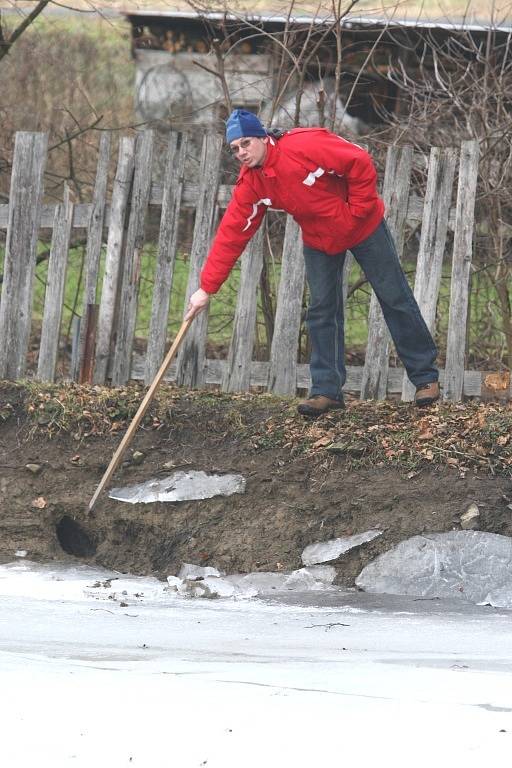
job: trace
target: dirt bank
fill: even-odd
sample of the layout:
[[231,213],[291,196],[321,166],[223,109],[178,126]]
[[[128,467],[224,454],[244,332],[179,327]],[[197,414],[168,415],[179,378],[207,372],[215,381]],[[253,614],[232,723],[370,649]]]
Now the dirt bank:
[[[230,396],[213,393],[188,393],[170,388],[163,391],[137,434],[126,461],[115,477],[115,485],[125,485],[171,473],[169,461],[177,468],[242,473],[248,482],[245,495],[171,504],[129,505],[102,496],[92,515],[87,516],[87,504],[140,400],[140,389],[108,390],[0,385],[0,561],[11,561],[21,549],[33,560],[74,558],[131,573],[165,575],[176,572],[183,561],[216,566],[229,572],[299,568],[302,549],[310,543],[380,527],[385,533],[379,538],[342,557],[337,565],[340,583],[350,584],[366,562],[401,540],[417,533],[460,528],[460,516],[473,501],[480,509],[479,529],[512,536],[511,409],[495,405],[438,406],[424,413],[406,405],[352,403],[346,413],[336,413],[312,424],[295,415],[294,401],[262,396]],[[140,465],[131,461],[134,449],[144,454]]]

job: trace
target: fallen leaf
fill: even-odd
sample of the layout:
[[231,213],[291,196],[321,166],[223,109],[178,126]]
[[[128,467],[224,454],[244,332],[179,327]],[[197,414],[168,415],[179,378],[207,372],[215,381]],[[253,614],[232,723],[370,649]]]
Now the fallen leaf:
[[324,447],[331,444],[332,440],[330,437],[322,437],[315,442],[312,447],[315,448],[319,448]]
[[507,390],[510,386],[510,372],[503,372],[501,373],[492,373],[487,375],[484,380],[484,385],[489,389],[496,391],[502,391]]

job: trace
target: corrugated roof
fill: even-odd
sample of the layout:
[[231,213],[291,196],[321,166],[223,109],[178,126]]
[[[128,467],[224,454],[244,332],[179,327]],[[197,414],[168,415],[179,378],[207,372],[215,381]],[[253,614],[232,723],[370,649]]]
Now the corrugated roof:
[[[449,31],[459,31],[482,32],[497,31],[504,34],[512,34],[512,25],[495,25],[490,22],[468,22],[464,19],[444,20],[418,18],[412,19],[378,16],[356,16],[349,15],[342,18],[340,22],[344,28],[362,28],[379,27],[437,29],[441,29]],[[267,23],[280,24],[291,23],[299,25],[306,25],[316,24],[321,25],[333,22],[333,17],[298,16],[289,18],[278,14],[243,14],[237,15],[219,12],[210,12],[203,14],[186,11],[141,11],[126,11],[126,16],[130,19],[137,17],[171,19],[221,21],[225,19],[232,21],[242,21],[246,19],[252,23]]]

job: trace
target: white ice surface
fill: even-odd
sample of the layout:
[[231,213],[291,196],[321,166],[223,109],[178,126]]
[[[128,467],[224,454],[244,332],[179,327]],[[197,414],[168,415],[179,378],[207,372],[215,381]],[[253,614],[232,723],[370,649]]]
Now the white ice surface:
[[0,765],[10,768],[78,766],[85,768],[289,768],[315,768],[323,766],[477,768],[510,765],[512,750],[512,612],[462,603],[379,596],[338,591],[291,594],[273,601],[187,600],[165,590],[166,585],[151,579],[136,579],[97,569],[46,568],[19,561],[0,570]]
[[219,495],[227,496],[245,492],[245,478],[238,474],[208,474],[203,471],[190,470],[186,472],[179,470],[164,478],[148,480],[142,483],[124,487],[114,488],[109,492],[109,498],[130,503],[174,502],[186,500],[198,500],[210,498]]

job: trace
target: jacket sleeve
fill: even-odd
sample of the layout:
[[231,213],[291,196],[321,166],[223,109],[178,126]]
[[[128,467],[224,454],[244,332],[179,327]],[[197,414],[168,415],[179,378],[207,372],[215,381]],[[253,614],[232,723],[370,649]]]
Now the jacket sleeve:
[[332,173],[345,178],[348,190],[348,198],[347,203],[350,213],[357,218],[364,218],[374,211],[375,207],[379,200],[377,188],[377,173],[371,157],[364,149],[330,132],[326,131],[322,136],[318,136],[310,142],[304,154],[311,160],[317,163],[319,168],[328,173]]
[[202,289],[209,293],[216,293],[228,276],[235,263],[243,251],[248,242],[256,232],[260,225],[270,201],[266,199],[257,199],[257,195],[243,176],[238,179],[234,188],[232,198],[224,214],[213,241],[212,245],[201,273],[200,285]]

